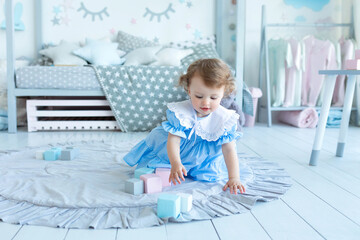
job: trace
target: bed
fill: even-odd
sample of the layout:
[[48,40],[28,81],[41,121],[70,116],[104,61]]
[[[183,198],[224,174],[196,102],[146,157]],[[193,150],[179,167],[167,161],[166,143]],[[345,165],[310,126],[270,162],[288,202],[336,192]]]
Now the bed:
[[[104,85],[101,81],[97,81],[99,73],[96,67],[73,67],[69,68],[59,67],[30,67],[19,69],[16,73],[14,69],[14,33],[12,9],[13,0],[6,0],[6,27],[7,49],[7,60],[9,64],[7,65],[8,99],[8,120],[9,124],[8,129],[9,133],[16,133],[17,129],[16,114],[16,100],[18,97],[45,96],[54,96],[58,97],[67,96],[105,96],[109,99],[109,94],[104,89]],[[238,89],[242,89],[244,45],[244,1],[238,1],[237,8],[238,13],[237,18],[238,25],[237,30],[237,42],[236,63],[235,70]],[[216,36],[222,36],[223,26],[223,2],[219,0],[214,2],[216,10]],[[42,14],[35,14],[36,34],[36,45],[39,50],[43,44],[42,37]],[[62,81],[57,80],[49,81],[50,78],[45,78],[45,76],[54,76],[54,72],[61,72],[57,75],[62,77]],[[133,126],[124,126],[120,126],[122,131],[133,130],[146,130],[145,128],[139,129]],[[72,84],[72,79],[79,78],[80,75],[85,79],[84,84]],[[35,9],[41,13],[42,5],[42,0],[35,0]],[[131,66],[119,66],[119,71],[130,72],[134,70]],[[243,98],[242,91],[237,91],[237,102],[241,107]],[[221,57],[221,37],[217,37],[217,51]],[[135,73],[140,69],[145,70],[155,68],[155,66],[140,66],[135,68]],[[186,65],[191,61],[184,62],[183,66],[176,68],[177,75],[184,70]],[[36,83],[28,81],[27,75],[40,80]],[[175,92],[170,100],[178,100],[179,93]],[[119,114],[115,113],[115,116],[119,122],[125,114]],[[40,81],[41,77],[48,81]],[[101,66],[97,68],[106,68],[106,66]],[[159,70],[162,67],[158,66]],[[118,101],[118,104],[122,101]]]

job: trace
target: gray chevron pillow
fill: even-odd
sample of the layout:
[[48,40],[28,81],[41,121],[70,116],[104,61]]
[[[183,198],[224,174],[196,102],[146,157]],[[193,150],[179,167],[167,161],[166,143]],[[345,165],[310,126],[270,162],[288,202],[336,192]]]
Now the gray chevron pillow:
[[152,41],[147,40],[147,39],[129,34],[122,31],[119,31],[117,37],[117,41],[119,44],[118,48],[126,52],[129,52],[133,50],[138,48],[151,47],[152,47],[160,45]]

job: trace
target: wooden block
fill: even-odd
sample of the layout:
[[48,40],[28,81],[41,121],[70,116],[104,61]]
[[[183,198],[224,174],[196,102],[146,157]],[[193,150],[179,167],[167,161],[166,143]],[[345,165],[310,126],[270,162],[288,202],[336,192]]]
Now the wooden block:
[[139,168],[135,170],[134,174],[134,178],[138,178],[139,179],[141,175],[154,173],[154,169],[150,168]]
[[59,158],[56,156],[58,156],[56,151],[54,150],[49,149],[51,150],[46,150],[43,155],[44,159],[44,160],[49,161],[55,161]]
[[67,147],[67,148],[61,151],[60,161],[61,160],[73,160],[79,153],[79,149],[71,147]]
[[155,193],[162,192],[162,182],[160,177],[155,174],[145,174],[140,176],[140,179],[144,181],[144,189],[145,193]]
[[181,198],[178,196],[174,194],[161,194],[158,199],[157,202],[157,216],[161,218],[167,218],[172,217],[176,218],[180,215],[181,205]]
[[161,178],[162,182],[162,186],[164,187],[171,186],[171,182],[170,184],[169,179],[171,169],[167,168],[157,168],[155,172],[155,174],[159,176]]
[[59,159],[61,155],[62,148],[60,147],[53,147],[50,149],[56,152],[56,156],[58,160]]
[[125,186],[125,192],[135,195],[139,195],[144,193],[144,181],[136,178],[132,178],[127,180],[126,179]]
[[345,69],[350,70],[360,70],[360,59],[349,59],[351,60],[346,60],[345,63]]
[[181,198],[181,212],[184,213],[189,212],[192,208],[192,202],[193,198],[191,194],[182,193],[178,193],[180,194],[176,194]]
[[35,155],[36,159],[40,160],[44,160],[44,152],[46,151],[42,150],[37,150]]

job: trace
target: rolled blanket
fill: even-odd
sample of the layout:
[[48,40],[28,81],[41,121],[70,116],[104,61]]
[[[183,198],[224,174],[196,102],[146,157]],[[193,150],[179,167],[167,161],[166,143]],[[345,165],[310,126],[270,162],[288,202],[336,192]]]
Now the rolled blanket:
[[278,118],[279,121],[301,128],[315,128],[318,122],[318,115],[315,109],[313,108],[306,108],[306,109],[299,111],[284,111],[279,113]]
[[[332,109],[330,109],[329,112],[326,125],[326,128],[340,128],[342,116],[342,110]],[[318,116],[320,116],[320,111],[318,111]]]

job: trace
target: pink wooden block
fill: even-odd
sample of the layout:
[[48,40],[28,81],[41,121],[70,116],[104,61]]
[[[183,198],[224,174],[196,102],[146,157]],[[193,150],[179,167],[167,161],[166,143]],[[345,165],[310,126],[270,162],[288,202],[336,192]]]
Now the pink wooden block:
[[346,60],[345,64],[345,68],[348,70],[360,70],[360,59],[349,59],[351,60]]
[[159,176],[161,178],[162,182],[162,187],[166,187],[171,186],[171,182],[170,184],[169,179],[171,169],[167,168],[157,168],[155,174]]
[[144,181],[144,185],[145,193],[153,193],[162,192],[162,181],[160,177],[155,174],[145,174],[140,176],[140,179]]
[[355,59],[360,59],[360,49],[356,50],[355,51]]

